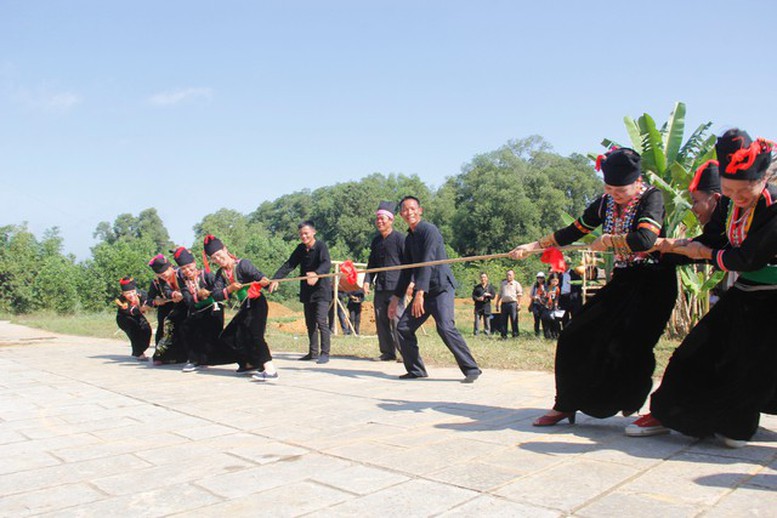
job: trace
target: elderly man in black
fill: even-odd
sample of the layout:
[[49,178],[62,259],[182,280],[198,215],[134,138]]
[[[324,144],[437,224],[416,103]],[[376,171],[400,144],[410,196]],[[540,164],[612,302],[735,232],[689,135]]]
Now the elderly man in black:
[[[398,326],[398,332],[402,355],[407,372],[399,379],[410,379],[427,377],[428,375],[419,353],[416,331],[427,319],[430,315],[434,317],[438,334],[453,354],[459,367],[465,376],[464,383],[472,383],[478,378],[481,372],[465,341],[455,326],[454,315],[455,280],[449,265],[448,264],[410,268],[402,270],[399,282],[390,303],[389,312],[390,316],[395,316],[399,300],[403,297],[413,276],[415,280],[414,294],[410,306],[401,316]],[[409,232],[405,244],[403,264],[416,263],[447,259],[442,236],[436,226],[422,220],[423,210],[418,199],[412,196],[405,196],[400,203],[400,214],[409,226]]]
[[[374,311],[380,351],[379,361],[391,361],[396,360],[396,351],[400,350],[398,334],[396,330],[398,319],[389,317],[388,310],[392,295],[397,286],[401,271],[386,271],[388,272],[366,273],[363,285],[364,294],[368,295],[370,291],[370,285],[374,286]],[[367,269],[401,265],[406,235],[393,229],[395,207],[394,203],[383,201],[379,205],[376,215],[375,225],[379,233],[372,241]],[[399,303],[404,307],[404,298]]]
[[[330,278],[321,278],[317,276],[329,273],[331,266],[331,259],[325,242],[315,239],[316,231],[313,221],[302,221],[298,226],[300,243],[287,260],[275,273],[272,278],[277,279],[285,277],[299,264],[300,274],[308,279],[301,281],[299,298],[304,306],[305,319],[309,340],[309,353],[298,359],[303,360],[316,360],[320,365],[329,362],[331,333],[328,323],[328,310],[332,299],[333,291],[332,283]],[[277,289],[278,282],[273,281],[268,289],[271,293]],[[319,357],[319,336],[320,338],[321,353]]]

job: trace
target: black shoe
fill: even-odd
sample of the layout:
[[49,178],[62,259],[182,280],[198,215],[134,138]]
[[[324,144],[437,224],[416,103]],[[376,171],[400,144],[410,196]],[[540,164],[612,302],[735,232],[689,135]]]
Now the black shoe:
[[316,363],[319,364],[325,364],[329,362],[329,355],[325,354],[323,354],[317,359]]
[[462,380],[462,383],[466,383],[470,384],[475,382],[479,377],[481,373],[479,372],[470,372],[472,373],[467,373],[464,380]]
[[297,359],[300,361],[308,361],[315,360],[319,357],[318,356],[314,356],[310,353],[306,355]]
[[386,354],[383,354],[379,356],[378,360],[381,361],[392,361],[396,360],[396,356],[394,356]]
[[410,379],[425,378],[428,376],[426,375],[417,375],[409,372],[399,376],[398,379]]

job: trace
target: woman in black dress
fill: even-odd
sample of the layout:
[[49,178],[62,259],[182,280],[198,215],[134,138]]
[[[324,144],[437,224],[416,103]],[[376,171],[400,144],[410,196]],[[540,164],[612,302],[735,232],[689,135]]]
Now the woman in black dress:
[[552,410],[534,422],[534,426],[552,426],[565,419],[573,424],[578,410],[597,418],[607,418],[621,411],[625,416],[635,412],[643,405],[651,389],[655,361],[653,350],[670,316],[676,297],[676,277],[674,267],[659,264],[655,255],[649,252],[663,232],[664,207],[662,193],[642,181],[640,155],[631,149],[619,148],[599,157],[605,184],[605,193],[596,199],[574,223],[537,241],[516,247],[510,254],[513,259],[522,259],[537,249],[570,244],[602,225],[604,233],[591,244],[591,249],[601,251],[612,249],[615,255],[615,266],[612,280],[584,305],[574,319],[563,329],[558,340],[555,365],[556,401]]
[[757,429],[761,412],[777,414],[777,347],[770,328],[777,303],[777,187],[768,184],[767,171],[772,158],[773,143],[760,139],[752,141],[746,132],[734,128],[719,138],[716,145],[723,194],[701,236],[691,241],[675,241],[672,251],[692,259],[709,261],[721,270],[739,272],[738,279],[687,336],[670,359],[660,387],[651,398],[651,413],[627,427],[626,433],[634,437],[666,433],[671,429],[696,437],[719,435],[728,447],[742,447]]

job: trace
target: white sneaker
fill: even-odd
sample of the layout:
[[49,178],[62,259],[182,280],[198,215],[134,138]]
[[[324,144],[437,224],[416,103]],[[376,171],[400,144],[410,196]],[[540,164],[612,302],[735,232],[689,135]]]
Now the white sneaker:
[[182,368],[182,372],[193,372],[199,369],[200,367],[199,365],[189,362]]
[[260,381],[275,380],[279,378],[279,374],[276,372],[272,374],[268,374],[265,370],[261,372],[253,373],[252,378],[253,381]]
[[725,446],[731,449],[738,449],[743,447],[747,445],[747,441],[743,440],[738,440],[727,437],[720,434],[715,434],[716,437],[721,440]]
[[651,414],[647,414],[642,416],[625,428],[625,435],[633,437],[641,437],[665,434],[670,433],[670,429],[662,425],[657,419],[653,418]]

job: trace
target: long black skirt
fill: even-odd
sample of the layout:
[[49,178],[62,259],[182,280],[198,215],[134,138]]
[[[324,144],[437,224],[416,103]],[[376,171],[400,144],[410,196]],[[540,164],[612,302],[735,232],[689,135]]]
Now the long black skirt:
[[220,335],[224,327],[224,313],[220,305],[214,305],[191,315],[185,320],[182,327],[188,347],[188,361],[201,365],[224,365],[238,362],[237,354],[221,342]]
[[743,291],[735,286],[725,293],[709,312],[691,331],[672,355],[659,388],[651,397],[651,413],[666,426],[690,436],[703,437],[718,433],[736,440],[749,440],[757,430],[761,412],[777,414],[777,342],[770,329],[777,305],[777,290],[761,291]]
[[583,306],[561,333],[557,345],[555,365],[556,393],[555,410],[565,412],[580,411],[597,418],[609,417],[621,411],[631,413],[641,408],[652,388],[652,376],[655,366],[654,347],[661,336],[674,306],[677,292],[677,281],[674,267],[665,265],[640,265],[616,270],[611,281]]
[[238,312],[232,319],[221,334],[221,342],[236,353],[238,363],[242,366],[249,365],[260,368],[267,362],[272,360],[272,356],[265,338],[268,313],[268,304],[264,294],[255,299],[245,298]]
[[188,346],[183,331],[182,326],[187,316],[187,311],[186,306],[182,303],[176,303],[164,319],[164,332],[161,340],[156,344],[156,348],[153,357],[154,362],[165,363],[181,363],[188,360]]
[[130,340],[132,351],[132,356],[138,357],[142,354],[149,348],[152,331],[147,319],[142,315],[138,316],[134,316],[119,312],[116,318],[117,324],[126,334]]

